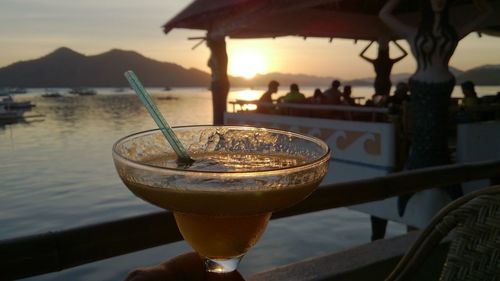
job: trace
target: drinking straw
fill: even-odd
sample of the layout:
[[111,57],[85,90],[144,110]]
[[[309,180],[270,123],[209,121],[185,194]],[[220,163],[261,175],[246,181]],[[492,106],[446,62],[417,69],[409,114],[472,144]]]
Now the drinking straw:
[[133,71],[126,71],[124,74],[129,83],[156,123],[167,140],[170,144],[174,150],[177,156],[177,162],[187,165],[191,165],[194,161],[188,154],[186,150],[173,131],[153,101],[150,95],[141,83],[138,78]]

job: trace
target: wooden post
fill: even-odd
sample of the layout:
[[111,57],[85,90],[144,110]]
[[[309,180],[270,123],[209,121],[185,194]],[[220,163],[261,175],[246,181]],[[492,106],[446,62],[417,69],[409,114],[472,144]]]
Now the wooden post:
[[212,79],[210,88],[212,93],[213,115],[213,123],[216,125],[222,125],[223,123],[224,112],[226,111],[227,103],[227,97],[230,86],[227,74],[228,56],[227,57],[225,38],[223,37],[212,37],[207,33],[207,45],[211,52],[211,54],[207,65],[211,68]]

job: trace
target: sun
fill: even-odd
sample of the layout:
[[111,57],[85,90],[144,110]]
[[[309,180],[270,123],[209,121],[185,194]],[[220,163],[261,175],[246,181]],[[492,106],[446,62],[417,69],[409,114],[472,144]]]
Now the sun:
[[229,61],[228,70],[229,74],[234,76],[243,77],[249,79],[253,78],[256,74],[261,73],[265,73],[267,70],[267,64],[266,57],[263,52],[256,48],[238,48],[229,52]]

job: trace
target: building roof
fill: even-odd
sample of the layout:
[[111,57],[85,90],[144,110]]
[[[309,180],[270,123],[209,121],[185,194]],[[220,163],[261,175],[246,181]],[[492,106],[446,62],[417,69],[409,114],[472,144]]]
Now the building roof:
[[[196,0],[164,25],[165,34],[174,28],[181,28],[205,30],[209,31],[212,36],[228,36],[232,38],[264,38],[288,36],[339,38],[375,40],[382,35],[390,35],[393,39],[397,39],[396,35],[383,24],[378,17],[378,12],[386,0]],[[455,0],[450,19],[455,23],[459,24],[475,17],[478,11],[474,8],[471,0]],[[494,10],[494,15],[478,29],[478,31],[500,36],[500,0],[490,0]],[[412,0],[402,0],[396,12],[404,21],[415,24],[418,18],[418,1]]]

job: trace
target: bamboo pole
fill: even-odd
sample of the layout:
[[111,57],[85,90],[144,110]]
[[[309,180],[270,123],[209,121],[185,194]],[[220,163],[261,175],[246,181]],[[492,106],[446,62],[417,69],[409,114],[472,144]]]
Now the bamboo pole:
[[[6,280],[22,278],[61,270],[96,261],[181,240],[174,218],[170,212],[161,212],[136,217],[66,230],[0,241],[0,280]],[[280,218],[313,212],[328,209],[384,199],[406,193],[419,191],[438,186],[500,176],[500,160],[467,164],[452,165],[395,173],[382,177],[328,185],[320,188],[307,199],[296,206],[273,215],[272,219]]]
[[209,32],[207,36],[207,45],[211,52],[211,54],[207,65],[211,68],[211,75],[212,79],[210,88],[212,93],[213,115],[213,124],[218,125],[223,124],[224,118],[224,112],[226,112],[227,102],[227,98],[230,86],[227,73],[228,57],[226,49],[226,45],[224,37],[212,37]]

